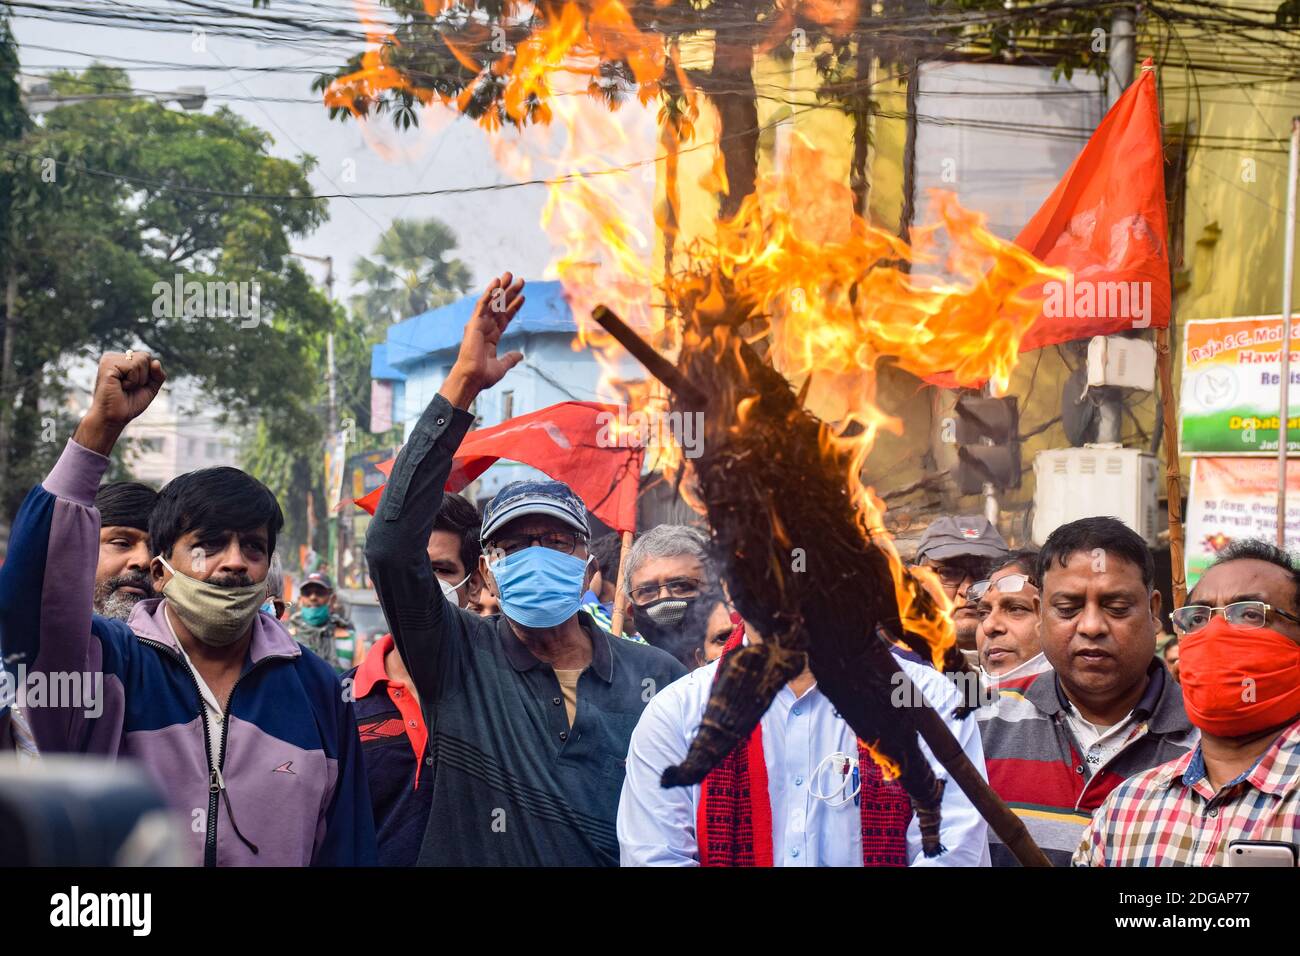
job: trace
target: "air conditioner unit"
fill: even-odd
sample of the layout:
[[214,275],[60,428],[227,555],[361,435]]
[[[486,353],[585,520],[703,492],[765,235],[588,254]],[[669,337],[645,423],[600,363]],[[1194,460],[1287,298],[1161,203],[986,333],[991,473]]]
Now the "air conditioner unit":
[[1033,538],[1040,546],[1055,529],[1068,522],[1084,517],[1109,516],[1117,518],[1136,531],[1152,546],[1156,545],[1159,531],[1158,500],[1159,465],[1155,456],[1140,450],[1113,445],[1088,445],[1081,448],[1052,449],[1039,452],[1034,459],[1036,485],[1034,499]]
[[1134,339],[1121,336],[1095,336],[1089,343],[1087,359],[1087,383],[1089,387],[1110,385],[1136,388],[1148,391],[1153,391],[1156,368],[1156,350],[1152,343],[1144,339]]

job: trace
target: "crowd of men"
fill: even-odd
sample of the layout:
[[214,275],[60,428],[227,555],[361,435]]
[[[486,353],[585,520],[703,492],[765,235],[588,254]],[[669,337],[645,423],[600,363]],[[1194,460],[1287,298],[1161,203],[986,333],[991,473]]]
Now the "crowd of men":
[[[585,504],[560,480],[527,480],[507,485],[482,508],[444,489],[456,451],[475,419],[468,409],[522,358],[496,347],[523,301],[522,284],[508,273],[492,282],[466,328],[458,359],[399,454],[367,535],[366,558],[390,632],[354,662],[355,639],[326,574],[307,575],[289,615],[275,551],[284,516],[269,489],[233,467],[182,474],[158,492],[132,481],[100,485],[114,444],[164,384],[162,366],[143,351],[103,357],[90,408],[48,478],[30,492],[17,517],[0,579],[0,640],[6,667],[32,674],[99,674],[105,698],[95,714],[60,700],[4,710],[0,745],[32,759],[62,751],[139,761],[187,823],[195,861],[213,865],[480,865],[967,866],[1016,864],[958,784],[943,788],[940,855],[926,856],[908,795],[888,778],[806,669],[780,691],[754,731],[696,786],[662,787],[662,771],[682,761],[701,723],[722,656],[765,637],[737,613],[704,531],[668,524],[641,533],[621,562],[617,536],[593,537]],[[1165,636],[1152,556],[1143,538],[1114,518],[1094,517],[1059,526],[1037,552],[1013,551],[984,517],[935,519],[918,545],[912,563],[950,599],[958,645],[982,679],[978,710],[950,677],[903,648],[892,648],[900,668],[942,717],[963,751],[1057,866],[1224,865],[1233,843],[1296,845],[1300,837],[1300,569],[1286,553],[1259,541],[1229,546],[1171,616],[1176,638]],[[936,778],[950,775],[925,749]],[[620,597],[628,613],[615,634]]]

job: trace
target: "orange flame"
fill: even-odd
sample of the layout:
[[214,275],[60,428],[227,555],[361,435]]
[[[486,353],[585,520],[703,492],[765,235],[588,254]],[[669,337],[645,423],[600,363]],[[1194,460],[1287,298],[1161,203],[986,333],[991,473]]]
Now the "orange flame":
[[386,90],[397,89],[409,92],[426,106],[435,99],[432,91],[422,89],[412,84],[401,72],[390,65],[387,59],[387,50],[390,44],[396,44],[396,40],[380,19],[375,0],[353,0],[360,21],[367,37],[367,49],[362,55],[361,69],[334,81],[323,95],[324,105],[333,108],[346,108],[357,118],[364,113],[361,104],[367,103]]
[[[720,222],[715,236],[697,239],[687,246],[687,268],[667,278],[669,300],[692,303],[694,318],[706,324],[727,321],[727,311],[742,303],[748,317],[746,336],[767,338],[769,359],[791,382],[809,385],[807,404],[835,429],[823,432],[823,455],[827,461],[849,462],[847,480],[861,528],[888,556],[903,625],[928,640],[937,664],[956,639],[949,616],[923,613],[917,596],[923,587],[935,600],[933,607],[950,609],[933,574],[908,572],[883,524],[884,503],[859,477],[879,429],[901,432],[901,424],[876,404],[875,369],[884,360],[923,378],[951,369],[959,382],[970,383],[990,378],[996,391],[1006,389],[1023,334],[1039,314],[1041,302],[1025,294],[1047,278],[1064,279],[1064,272],[1046,267],[1026,251],[989,233],[981,215],[962,209],[950,194],[935,194],[941,223],[920,230],[913,247],[853,214],[853,196],[826,158],[796,135],[786,172],[765,175],[731,220]],[[710,333],[730,335],[738,342],[740,330],[724,323]],[[943,268],[947,275],[918,273],[904,266]],[[941,231],[951,245],[945,257],[936,254]],[[742,428],[747,410],[742,403],[737,413]]]
[[[901,423],[876,403],[876,368],[887,361],[922,378],[948,371],[962,384],[989,379],[997,392],[1006,389],[1023,336],[1041,308],[1027,292],[1066,275],[989,232],[981,215],[962,209],[951,195],[936,194],[939,223],[916,230],[912,245],[858,217],[841,171],[796,135],[785,170],[761,177],[753,194],[712,234],[683,240],[673,171],[679,146],[692,138],[700,106],[665,38],[641,33],[620,0],[541,7],[538,27],[490,63],[478,64],[466,49],[452,51],[478,79],[503,84],[503,111],[520,128],[503,131],[493,110],[482,119],[501,167],[519,179],[546,178],[550,186],[542,224],[558,249],[546,277],[560,279],[580,327],[574,350],[590,349],[602,365],[601,399],[622,401],[653,418],[668,411],[667,397],[657,382],[629,381],[627,356],[588,316],[596,304],[606,304],[668,355],[742,302],[750,319],[743,329],[717,325],[710,334],[731,335],[733,344],[765,338],[772,363],[791,381],[807,389],[807,405],[834,428],[823,433],[825,461],[849,464],[845,477],[862,531],[887,554],[904,627],[928,640],[937,664],[955,640],[948,602],[932,572],[906,570],[883,523],[885,504],[860,477],[878,430],[901,431]],[[326,95],[327,104],[348,106],[385,88],[411,89],[384,61],[393,39],[363,14],[371,45],[360,71],[337,81]],[[593,98],[610,92],[601,62],[624,61],[635,79],[637,103],[617,112]],[[799,16],[835,34],[854,22],[856,3],[817,0],[800,5]],[[645,107],[659,95],[670,58],[687,107],[670,125],[666,105],[656,121]],[[687,464],[674,442],[658,447],[653,466],[670,471]],[[654,224],[677,254],[652,263],[653,236],[639,224]],[[428,91],[412,90],[423,104],[435,100],[463,109],[473,95],[472,85],[453,100]],[[720,153],[703,186],[712,193],[727,188]],[[655,169],[665,187],[663,201],[654,206]],[[918,598],[923,588],[933,599],[927,614]],[[793,23],[783,10],[771,29]],[[685,323],[678,317],[685,302],[693,309]],[[742,428],[749,409],[742,403],[737,416]],[[426,0],[426,7],[442,9],[442,0]]]
[[878,747],[879,741],[868,742],[859,738],[858,742],[867,752],[875,764],[880,768],[884,781],[890,781],[898,779],[901,775],[901,765],[889,757]]

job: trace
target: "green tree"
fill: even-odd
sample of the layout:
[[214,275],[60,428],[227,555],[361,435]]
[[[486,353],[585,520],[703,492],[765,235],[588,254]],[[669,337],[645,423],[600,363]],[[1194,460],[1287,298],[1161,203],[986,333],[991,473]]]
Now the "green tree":
[[470,290],[471,273],[463,261],[450,255],[457,249],[457,240],[452,228],[436,218],[417,220],[399,218],[394,220],[378,241],[371,258],[360,257],[355,265],[351,281],[365,288],[351,299],[353,313],[364,321],[367,331],[381,334],[389,325],[455,300]]
[[[327,522],[332,519],[324,495],[325,485],[323,432],[302,432],[295,435],[278,434],[265,420],[258,420],[246,431],[241,465],[274,491],[284,510],[286,522],[283,538],[289,553],[304,543],[324,556],[328,539]],[[341,308],[336,306],[335,346],[337,413],[341,428],[355,437],[356,444],[349,443],[348,454],[401,445],[401,425],[382,435],[370,435],[370,354],[375,336],[369,333],[361,320],[345,321]],[[327,360],[324,335],[312,342],[309,358],[319,374],[316,401],[322,423],[325,419],[326,384],[324,372]],[[312,489],[311,520],[316,533],[308,540],[308,489]],[[351,495],[345,481],[344,500]]]
[[[873,59],[896,65],[913,90],[917,63],[960,47],[992,54],[1029,53],[1067,73],[1078,66],[1102,72],[1106,63],[1089,31],[1115,3],[1047,5],[1003,0],[889,0],[834,3],[785,0],[584,0],[552,5],[524,5],[505,0],[463,0],[453,3],[430,3],[426,0],[379,0],[393,12],[391,37],[378,49],[377,63],[358,52],[333,74],[319,77],[314,87],[330,94],[332,116],[388,114],[400,129],[418,122],[417,104],[441,100],[490,128],[549,121],[547,69],[559,65],[533,55],[544,43],[549,50],[576,33],[580,38],[572,52],[597,59],[588,91],[614,108],[629,98],[660,102],[663,116],[689,134],[692,109],[681,76],[713,104],[719,120],[718,142],[729,185],[720,199],[720,214],[730,216],[756,185],[760,131],[753,69],[758,55],[796,48],[812,51],[825,80],[818,96],[836,101],[855,122],[853,181],[860,209],[865,207],[868,118],[872,107],[866,73]],[[707,67],[682,69],[676,52],[700,41],[712,47]],[[523,59],[530,60],[521,78],[512,72]],[[373,81],[378,74],[388,79],[383,89]]]
[[[4,489],[9,466],[15,390],[13,357],[17,328],[16,302],[18,278],[15,263],[18,235],[16,212],[19,184],[13,176],[0,176],[0,447],[0,490]],[[21,101],[18,77],[19,61],[7,11],[0,9],[0,151],[0,164],[9,149],[15,148],[29,127],[30,121]],[[7,527],[4,508],[0,508],[0,526]]]
[[[326,218],[326,202],[313,197],[307,176],[315,161],[273,158],[269,136],[224,108],[210,114],[183,113],[132,97],[125,73],[96,65],[83,73],[52,76],[56,91],[119,93],[123,96],[60,106],[0,154],[0,179],[12,184],[14,237],[4,263],[17,280],[4,348],[12,349],[11,380],[3,403],[10,410],[9,471],[0,493],[0,513],[12,515],[27,487],[40,479],[67,437],[51,411],[63,392],[49,370],[69,357],[134,346],[157,354],[172,377],[196,376],[216,406],[236,420],[259,422],[274,442],[321,442],[320,375],[316,342],[341,319],[289,252],[291,239],[311,232]],[[185,285],[196,281],[203,293],[194,301]],[[229,307],[242,292],[244,310]],[[179,282],[183,295],[180,303],[172,292]]]

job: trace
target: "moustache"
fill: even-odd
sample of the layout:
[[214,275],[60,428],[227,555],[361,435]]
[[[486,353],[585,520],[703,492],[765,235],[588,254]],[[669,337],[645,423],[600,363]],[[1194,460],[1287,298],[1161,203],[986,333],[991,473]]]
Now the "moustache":
[[115,576],[105,581],[105,591],[110,594],[124,587],[136,588],[144,592],[145,597],[151,597],[155,595],[151,576],[146,572],[140,572],[128,573]]
[[246,587],[251,586],[255,583],[249,574],[245,573],[243,574],[238,574],[214,576],[207,579],[206,583],[222,588],[229,588]]

